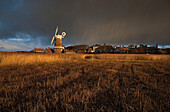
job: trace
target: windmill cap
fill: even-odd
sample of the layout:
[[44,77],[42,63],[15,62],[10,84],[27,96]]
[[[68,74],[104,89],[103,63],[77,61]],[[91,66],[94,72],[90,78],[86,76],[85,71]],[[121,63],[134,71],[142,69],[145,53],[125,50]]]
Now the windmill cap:
[[62,32],[62,36],[66,36],[66,32]]

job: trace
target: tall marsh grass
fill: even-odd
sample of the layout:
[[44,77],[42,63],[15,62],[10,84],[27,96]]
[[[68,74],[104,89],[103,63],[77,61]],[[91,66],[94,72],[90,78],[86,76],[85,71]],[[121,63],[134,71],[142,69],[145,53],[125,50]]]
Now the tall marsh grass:
[[84,57],[84,56],[80,54],[79,55],[75,54],[77,55],[71,54],[47,54],[43,53],[45,54],[37,53],[0,53],[0,65],[19,65],[34,64],[38,63],[51,62],[61,62],[72,61],[80,59],[83,59]]
[[94,55],[91,57],[98,59],[111,59],[120,61],[123,60],[131,60],[129,61],[138,60],[169,60],[170,59],[170,55],[161,55],[147,54],[96,54],[98,55]]
[[33,64],[49,62],[65,62],[69,61],[69,62],[73,61],[77,62],[76,61],[84,59],[93,59],[91,60],[98,59],[108,59],[116,61],[142,61],[159,60],[157,61],[165,60],[169,61],[170,59],[170,55],[155,55],[137,54],[54,54],[36,53],[10,53],[0,52],[0,65],[20,65]]
[[[170,63],[169,59],[170,55],[155,55],[133,54],[57,54],[23,53],[0,53],[0,111],[4,112],[13,111],[21,112],[28,111],[32,112],[37,111],[45,111],[49,112],[53,111],[62,112],[92,112],[90,111],[99,112],[148,112],[168,112],[170,99],[169,97]],[[13,66],[7,66],[9,65],[15,65]]]

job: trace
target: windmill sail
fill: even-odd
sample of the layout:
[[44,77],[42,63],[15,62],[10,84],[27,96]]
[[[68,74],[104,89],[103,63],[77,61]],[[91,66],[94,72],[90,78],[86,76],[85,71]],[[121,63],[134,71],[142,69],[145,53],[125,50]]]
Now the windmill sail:
[[51,42],[52,45],[54,41],[54,40],[54,36]]
[[58,25],[56,29],[55,35],[52,39],[51,43],[52,45],[56,36],[57,38],[58,27]]
[[58,30],[58,25],[56,29],[55,35],[56,37]]

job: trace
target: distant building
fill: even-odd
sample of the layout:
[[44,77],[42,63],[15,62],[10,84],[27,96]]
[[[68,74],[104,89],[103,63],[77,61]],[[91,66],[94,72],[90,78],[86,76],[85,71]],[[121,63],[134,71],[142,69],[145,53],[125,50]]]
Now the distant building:
[[92,53],[93,50],[92,47],[90,47],[86,49],[87,54],[88,53]]
[[64,49],[62,52],[63,53],[70,54],[74,54],[77,53],[73,50]]
[[86,50],[84,49],[80,49],[76,52],[79,54],[85,54],[86,52]]
[[47,53],[52,53],[53,52],[52,49],[48,48],[46,48],[44,52]]
[[170,48],[166,48],[167,53],[170,54]]
[[165,49],[159,49],[158,52],[158,54],[168,54],[167,50]]
[[142,54],[146,53],[146,47],[138,47],[137,50],[138,48],[138,53],[141,54]]
[[87,49],[87,53],[95,53],[97,48],[103,45],[99,44],[101,45],[97,44],[92,46],[88,48]]
[[95,44],[97,45],[92,46],[92,51],[90,52],[95,52],[97,48],[101,46],[102,45]]
[[99,53],[114,53],[115,48],[111,46],[100,46],[94,50],[96,51],[94,52]]
[[149,47],[148,48],[146,44],[145,46],[143,45],[139,45],[141,46],[137,48],[140,55],[141,54],[156,54],[158,50],[157,45],[155,46]]
[[131,54],[138,54],[139,52],[137,48],[132,48],[134,49],[130,49],[128,53]]
[[126,47],[123,47],[119,46],[121,47],[117,47],[114,52],[115,53],[129,53],[129,51],[130,49]]
[[122,48],[124,53],[129,53],[129,51],[130,49],[126,47],[122,47],[121,50]]
[[55,53],[61,53],[63,51],[64,47],[62,44],[62,40],[66,35],[65,31],[64,33],[63,31],[62,34],[58,34],[58,26],[57,26],[55,34],[52,39],[51,44],[55,43],[54,44],[54,47],[53,48]]
[[38,53],[44,53],[46,51],[44,49],[40,48],[34,48],[33,52]]
[[155,47],[146,47],[146,52],[144,53],[155,54],[156,54],[158,49]]

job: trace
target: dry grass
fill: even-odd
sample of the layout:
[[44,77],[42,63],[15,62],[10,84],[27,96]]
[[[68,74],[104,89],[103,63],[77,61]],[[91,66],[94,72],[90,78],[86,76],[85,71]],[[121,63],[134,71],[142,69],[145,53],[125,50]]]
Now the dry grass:
[[6,53],[0,52],[0,65],[22,65],[33,64],[37,63],[52,62],[63,62],[75,60],[82,59],[84,58],[84,55],[78,54],[77,55],[71,54],[63,54],[57,55],[59,54],[53,54],[31,53]]
[[134,61],[139,60],[143,61],[152,60],[158,61],[161,60],[165,60],[169,61],[170,57],[169,55],[154,55],[136,54],[101,54],[94,54],[88,55],[90,54],[51,54],[33,53],[8,53],[0,52],[0,65],[23,65],[39,63],[54,62],[67,62],[78,61],[84,59],[109,59],[113,61],[113,60],[118,61]]
[[169,97],[170,92],[169,86],[170,76],[170,68],[169,55],[132,55],[120,54],[82,55],[69,55],[63,54],[59,55],[55,54],[43,54],[1,53],[0,56],[1,61],[0,66],[0,110],[3,111],[64,111],[127,111],[157,111],[161,112],[168,111],[170,98]]

